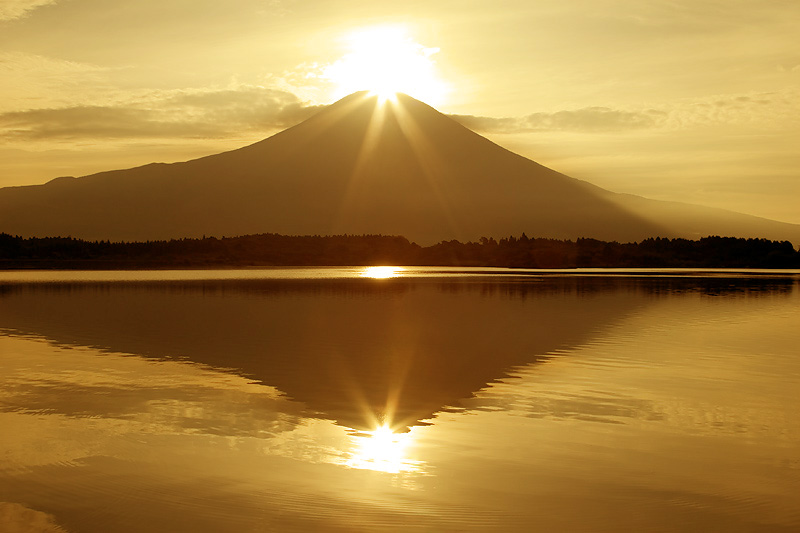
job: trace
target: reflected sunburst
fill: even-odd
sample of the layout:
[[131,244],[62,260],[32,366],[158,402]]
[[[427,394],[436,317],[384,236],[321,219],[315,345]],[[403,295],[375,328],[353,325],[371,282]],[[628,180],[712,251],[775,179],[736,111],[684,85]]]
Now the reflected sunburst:
[[406,472],[422,472],[421,462],[413,460],[408,457],[407,450],[413,440],[412,432],[404,433],[394,433],[390,427],[384,425],[370,432],[356,434],[352,436],[353,449],[349,458],[345,463],[348,467],[366,469],[396,474]]

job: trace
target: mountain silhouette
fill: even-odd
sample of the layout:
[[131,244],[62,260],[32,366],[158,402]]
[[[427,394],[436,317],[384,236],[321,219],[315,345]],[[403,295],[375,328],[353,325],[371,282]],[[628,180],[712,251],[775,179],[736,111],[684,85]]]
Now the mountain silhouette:
[[559,173],[498,146],[423,103],[405,95],[384,103],[362,91],[343,98],[301,123],[260,142],[228,152],[174,164],[155,163],[131,169],[99,173],[79,178],[58,178],[43,185],[0,188],[0,231],[23,236],[70,236],[88,239],[147,240],[213,235],[228,236],[267,232],[287,234],[399,234],[425,245],[448,239],[475,240],[482,236],[527,235],[556,238],[590,237],[605,240],[633,241],[655,236],[695,238],[716,235],[800,241],[800,226],[722,210],[614,193]]

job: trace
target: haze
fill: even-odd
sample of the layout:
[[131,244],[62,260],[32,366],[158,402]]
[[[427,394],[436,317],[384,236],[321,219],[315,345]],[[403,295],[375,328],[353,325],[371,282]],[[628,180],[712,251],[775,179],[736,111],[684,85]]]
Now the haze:
[[640,3],[620,0],[556,2],[405,2],[402,6],[341,0],[329,2],[195,1],[112,3],[95,0],[13,0],[0,6],[0,186],[39,184],[61,175],[80,175],[160,161],[180,161],[244,146],[300,122],[342,95],[347,79],[336,78],[357,54],[351,36],[378,26],[396,28],[415,61],[408,67],[428,69],[427,93],[401,88],[503,146],[561,172],[614,191],[724,208],[798,224],[800,124],[800,57],[797,52],[796,27],[800,6],[796,1],[659,1]]

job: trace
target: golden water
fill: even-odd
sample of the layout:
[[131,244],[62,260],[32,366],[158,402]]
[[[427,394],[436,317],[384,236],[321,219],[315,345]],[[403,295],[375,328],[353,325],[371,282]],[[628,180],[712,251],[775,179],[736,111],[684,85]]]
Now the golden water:
[[0,272],[0,531],[405,531],[800,531],[800,415],[796,409],[800,376],[800,275],[796,272],[531,272],[496,269],[350,269],[158,272]]

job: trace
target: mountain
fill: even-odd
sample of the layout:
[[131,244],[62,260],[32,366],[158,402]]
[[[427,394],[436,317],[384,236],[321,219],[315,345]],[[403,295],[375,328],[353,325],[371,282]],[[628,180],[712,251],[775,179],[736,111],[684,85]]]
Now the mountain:
[[695,238],[708,235],[755,237],[800,242],[800,226],[721,210],[614,193],[557,172],[500,147],[421,102],[404,95],[384,103],[362,92],[345,97],[303,122],[269,138],[240,149],[185,162],[170,164],[156,163],[130,169],[99,173],[79,178],[58,178],[43,185],[0,188],[0,231],[25,236],[70,236],[88,239],[143,240],[269,232],[288,234],[400,234],[423,244],[452,239],[475,240],[482,236],[528,235],[557,238],[591,237],[606,240],[632,241],[654,236]]

